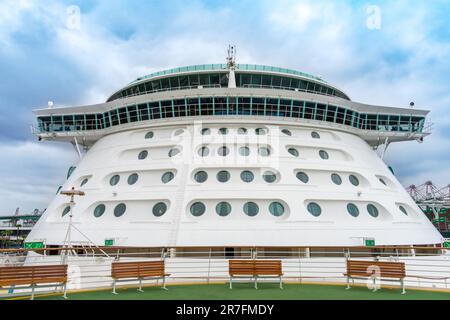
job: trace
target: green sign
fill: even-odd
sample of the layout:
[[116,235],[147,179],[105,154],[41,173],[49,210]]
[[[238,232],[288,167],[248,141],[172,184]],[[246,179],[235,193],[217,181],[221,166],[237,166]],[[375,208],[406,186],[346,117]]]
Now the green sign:
[[365,246],[370,247],[375,247],[375,239],[365,239]]
[[450,248],[450,242],[444,242],[444,248]]
[[43,249],[44,247],[44,243],[42,242],[26,242],[28,243],[24,243],[24,248],[27,249]]
[[114,239],[105,239],[105,246],[114,246]]

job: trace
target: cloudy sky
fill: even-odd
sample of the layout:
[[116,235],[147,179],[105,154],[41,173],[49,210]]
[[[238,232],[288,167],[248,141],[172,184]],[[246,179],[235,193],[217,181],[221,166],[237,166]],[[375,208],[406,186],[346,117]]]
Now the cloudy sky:
[[432,134],[423,144],[412,142],[390,145],[385,161],[393,167],[403,185],[420,184],[429,179],[442,186],[450,183],[450,8],[449,0],[409,1],[349,1],[218,0],[214,1],[160,0],[100,1],[0,0],[0,165],[0,214],[12,213],[19,206],[25,213],[36,208],[44,209],[64,181],[68,167],[76,163],[77,158],[72,146],[59,143],[38,143],[29,130],[34,120],[32,109],[45,107],[50,99],[60,106],[102,102],[114,91],[140,76],[163,69],[186,65],[225,62],[227,44],[237,44],[239,62],[271,65],[296,69],[321,76],[349,94],[352,99],[360,102],[403,107],[414,101],[417,107],[431,109],[430,122],[434,124]]

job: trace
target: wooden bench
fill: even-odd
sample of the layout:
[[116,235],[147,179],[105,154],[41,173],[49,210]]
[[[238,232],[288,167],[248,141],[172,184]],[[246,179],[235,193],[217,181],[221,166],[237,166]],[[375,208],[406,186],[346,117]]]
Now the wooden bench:
[[347,289],[350,289],[350,279],[361,278],[373,278],[374,286],[374,291],[378,290],[375,284],[376,278],[389,280],[396,279],[401,282],[402,294],[406,293],[404,282],[404,278],[406,277],[405,264],[406,263],[400,262],[368,261],[351,260],[347,260],[346,266],[347,270],[344,274],[347,278]]
[[232,289],[233,278],[248,278],[253,279],[255,285],[255,289],[258,289],[257,282],[258,278],[279,278],[279,282],[281,290],[283,288],[282,283],[282,278],[283,274],[282,269],[282,264],[281,260],[258,260],[229,260],[230,289]]
[[[34,292],[36,288],[45,287],[53,287],[56,283],[56,287],[63,286],[63,296],[66,300],[67,296],[66,292],[68,275],[67,275],[68,265],[44,265],[42,266],[7,267],[0,267],[0,287],[9,288],[13,287],[17,289],[23,289],[30,288],[32,289],[31,296],[32,301],[34,298]],[[15,286],[26,286],[24,287],[17,287]]]
[[112,263],[112,269],[111,276],[113,279],[113,293],[117,295],[116,288],[116,282],[123,281],[129,281],[132,279],[139,279],[139,287],[138,291],[143,292],[142,287],[142,280],[151,279],[163,279],[163,289],[167,290],[165,284],[165,277],[170,275],[165,272],[165,265],[164,261],[148,261],[144,262],[118,262]]

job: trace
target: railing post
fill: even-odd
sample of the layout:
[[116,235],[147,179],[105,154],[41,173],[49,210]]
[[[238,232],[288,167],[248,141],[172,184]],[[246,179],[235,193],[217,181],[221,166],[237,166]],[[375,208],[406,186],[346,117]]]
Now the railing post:
[[208,267],[207,283],[209,284],[210,282],[210,276],[211,260],[212,252],[212,248],[210,248],[209,251]]

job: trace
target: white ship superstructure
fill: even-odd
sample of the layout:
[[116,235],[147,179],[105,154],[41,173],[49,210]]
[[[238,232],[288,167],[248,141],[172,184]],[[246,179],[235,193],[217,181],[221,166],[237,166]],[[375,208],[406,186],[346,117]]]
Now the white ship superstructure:
[[115,93],[104,103],[77,107],[51,108],[34,111],[39,121],[34,133],[42,140],[71,142],[80,150],[81,160],[71,172],[61,190],[82,190],[86,196],[76,198],[70,215],[69,198],[58,193],[26,241],[44,240],[47,245],[62,245],[66,237],[70,216],[74,227],[82,232],[72,232],[71,240],[75,242],[91,241],[98,245],[104,245],[106,240],[113,240],[117,246],[164,247],[233,247],[256,246],[265,247],[332,246],[345,247],[363,245],[365,240],[372,239],[378,245],[431,245],[441,243],[441,236],[413,201],[374,149],[386,143],[423,139],[427,135],[424,126],[428,110],[377,106],[354,102],[342,91],[317,77],[293,70],[257,65],[237,64],[231,59],[228,64],[212,64],[178,68],[155,73],[138,79]]

